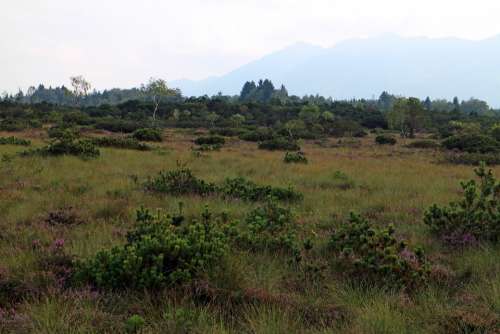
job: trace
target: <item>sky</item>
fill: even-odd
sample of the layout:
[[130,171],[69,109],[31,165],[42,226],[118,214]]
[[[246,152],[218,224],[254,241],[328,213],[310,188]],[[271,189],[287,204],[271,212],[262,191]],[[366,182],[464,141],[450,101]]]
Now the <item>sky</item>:
[[388,33],[404,36],[453,37],[477,40],[500,34],[500,1],[496,0],[306,0],[184,0],[180,1],[160,0],[92,0],[79,1],[57,0],[11,0],[3,3],[0,13],[0,91],[12,92],[42,83],[48,86],[69,85],[69,76],[82,75],[98,90],[116,87],[124,88],[138,86],[152,77],[160,77],[169,81],[179,79],[202,79],[210,76],[223,74],[244,64],[297,42],[303,42],[329,47],[345,39],[376,36]]

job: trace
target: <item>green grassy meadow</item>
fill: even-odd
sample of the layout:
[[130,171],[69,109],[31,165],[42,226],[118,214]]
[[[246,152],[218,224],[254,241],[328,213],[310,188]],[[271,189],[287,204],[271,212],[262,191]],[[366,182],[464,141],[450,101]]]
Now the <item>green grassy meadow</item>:
[[[71,156],[55,157],[21,157],[12,155],[24,149],[18,146],[0,145],[0,254],[0,277],[7,276],[29,288],[15,304],[0,310],[0,333],[127,333],[126,322],[132,315],[138,314],[146,321],[139,333],[468,333],[500,333],[500,247],[486,244],[474,248],[448,249],[432,236],[423,221],[423,213],[432,203],[445,204],[460,197],[459,182],[473,177],[472,167],[441,163],[441,151],[409,149],[403,145],[412,141],[400,139],[396,146],[375,145],[372,135],[354,142],[350,139],[300,142],[309,164],[283,164],[284,152],[259,151],[256,144],[230,139],[220,151],[195,154],[191,151],[194,130],[165,130],[163,143],[154,143],[155,150],[144,152],[103,147],[99,158],[86,160]],[[49,245],[63,238],[65,251],[78,259],[89,258],[98,251],[124,242],[126,233],[134,224],[136,211],[140,206],[174,213],[182,201],[185,216],[199,216],[206,204],[215,215],[225,212],[231,220],[241,219],[259,204],[211,197],[157,195],[143,191],[142,181],[162,170],[173,170],[180,164],[189,167],[197,177],[213,182],[221,182],[228,177],[243,176],[257,183],[286,187],[290,185],[304,195],[304,200],[290,205],[301,227],[301,238],[314,237],[318,244],[317,259],[326,266],[317,285],[306,281],[288,264],[286,255],[268,252],[231,251],[224,261],[224,270],[214,278],[225,297],[218,301],[195,299],[189,289],[177,286],[158,291],[99,291],[85,287],[59,289],[39,265],[33,242]],[[410,294],[396,289],[364,287],[353,277],[347,277],[330,265],[330,256],[324,248],[331,231],[345,221],[350,212],[357,212],[382,227],[394,223],[398,236],[422,247],[436,269],[430,284]],[[80,220],[78,224],[59,226],[47,224],[46,215],[62,208],[70,208]],[[33,131],[18,136],[32,140],[34,147],[42,146],[45,133]],[[495,167],[495,175],[500,178],[500,167]],[[245,299],[235,296],[245,290]],[[347,176],[340,180],[335,176],[340,173]],[[2,286],[2,291],[16,287]]]

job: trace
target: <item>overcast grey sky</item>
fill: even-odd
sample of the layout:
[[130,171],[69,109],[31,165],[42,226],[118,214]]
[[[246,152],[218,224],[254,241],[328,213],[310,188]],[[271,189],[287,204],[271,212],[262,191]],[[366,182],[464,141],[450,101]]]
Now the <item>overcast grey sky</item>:
[[0,90],[14,91],[19,88],[26,89],[29,85],[41,83],[54,86],[68,83],[69,75],[82,74],[98,89],[136,86],[153,76],[170,80],[183,78],[200,79],[212,75],[222,74],[238,66],[299,41],[330,47],[339,41],[356,37],[366,37],[387,33],[395,33],[403,36],[456,37],[471,39],[483,39],[500,33],[500,0],[494,0],[294,0],[185,0],[179,1],[161,0],[91,0],[79,1],[57,0],[7,0],[2,3],[0,14],[1,45],[0,50]]

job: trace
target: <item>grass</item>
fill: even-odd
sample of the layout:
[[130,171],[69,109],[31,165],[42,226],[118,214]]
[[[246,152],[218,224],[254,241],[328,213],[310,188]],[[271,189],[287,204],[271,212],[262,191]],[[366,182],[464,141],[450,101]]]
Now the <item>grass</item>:
[[[0,332],[73,333],[123,333],[125,321],[136,313],[147,321],[143,333],[236,333],[442,333],[455,312],[468,308],[478,311],[478,317],[498,317],[500,313],[500,247],[492,246],[460,251],[447,250],[431,237],[422,220],[424,210],[433,203],[445,204],[459,196],[459,181],[472,178],[471,167],[438,163],[442,153],[438,151],[408,149],[403,139],[394,146],[377,146],[371,137],[363,138],[359,147],[319,145],[305,141],[300,144],[309,161],[308,165],[282,163],[283,153],[258,150],[256,143],[231,140],[220,151],[194,155],[190,149],[194,137],[189,130],[169,131],[163,136],[170,139],[147,152],[102,148],[100,157],[87,161],[67,156],[52,158],[13,156],[24,148],[10,145],[0,145],[0,156],[9,155],[0,161],[0,269],[26,283],[37,293],[28,294],[15,309],[15,315],[0,317]],[[320,288],[300,290],[290,283],[297,274],[282,255],[238,251],[229,256],[226,274],[218,280],[226,289],[262,289],[272,296],[284,296],[301,305],[336,305],[343,316],[332,322],[322,317],[312,320],[305,308],[294,308],[288,303],[271,298],[232,307],[224,304],[204,303],[178,291],[158,291],[154,296],[142,293],[95,292],[84,290],[58,290],[49,284],[42,285],[32,277],[37,270],[36,255],[32,248],[34,239],[49,244],[60,237],[66,241],[66,251],[75,257],[86,258],[100,250],[122,243],[127,230],[133,226],[135,210],[140,206],[176,212],[179,200],[183,202],[186,216],[198,216],[206,204],[215,213],[226,212],[231,219],[241,219],[258,204],[212,197],[155,195],[142,190],[142,181],[162,170],[176,169],[178,161],[184,163],[199,177],[207,181],[219,183],[228,177],[242,176],[257,183],[283,187],[291,185],[304,195],[304,201],[294,204],[293,209],[306,234],[318,236],[320,246],[335,226],[343,222],[351,210],[361,213],[380,225],[395,224],[398,233],[414,243],[423,245],[430,258],[451,273],[448,284],[430,286],[411,296],[395,291],[384,291],[349,283],[333,268],[328,268]],[[71,206],[84,223],[72,226],[49,226],[43,221],[48,212]],[[31,139],[33,148],[41,146],[45,138],[40,134],[22,133],[15,136]],[[341,172],[349,178],[339,180],[337,172]],[[500,167],[495,167],[495,174],[500,177]]]

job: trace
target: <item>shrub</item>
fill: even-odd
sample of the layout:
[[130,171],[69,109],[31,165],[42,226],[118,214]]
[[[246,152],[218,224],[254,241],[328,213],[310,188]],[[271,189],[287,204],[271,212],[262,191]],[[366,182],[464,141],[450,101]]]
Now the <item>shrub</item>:
[[284,159],[284,162],[287,163],[303,163],[307,164],[308,162],[304,152],[298,151],[300,152],[286,152]]
[[444,156],[444,161],[449,163],[458,164],[470,165],[474,165],[478,166],[483,162],[490,166],[496,165],[500,165],[500,155],[497,153],[475,153],[459,152],[461,153],[450,152]]
[[137,140],[142,141],[160,142],[163,140],[161,131],[159,129],[151,128],[142,128],[135,130],[131,136]]
[[396,140],[393,136],[387,135],[379,135],[375,138],[375,142],[380,145],[395,145],[397,141]]
[[210,129],[210,134],[228,137],[233,137],[240,136],[246,133],[248,131],[247,130],[239,128],[213,128],[215,129]]
[[500,124],[495,125],[491,131],[491,136],[496,140],[499,142],[500,142]]
[[46,218],[44,220],[47,224],[52,225],[75,225],[80,224],[83,222],[75,210],[71,207],[64,207],[48,213]]
[[12,137],[0,137],[0,145],[11,145],[26,146],[30,146],[31,144],[32,143],[28,140],[11,136]]
[[215,136],[210,136],[200,137],[196,138],[194,142],[198,145],[221,145],[225,144],[225,140],[223,137],[213,135]]
[[274,136],[273,131],[268,128],[260,128],[253,131],[247,132],[240,135],[240,139],[244,140],[245,141],[256,142],[260,142],[270,140],[274,138]]
[[219,151],[222,147],[222,145],[220,144],[209,145],[207,144],[203,144],[196,147],[192,149],[195,151],[205,152],[208,151]]
[[224,183],[220,186],[218,191],[223,197],[241,199],[249,201],[262,201],[271,198],[284,201],[297,201],[302,199],[303,195],[297,192],[290,187],[288,188],[283,188],[267,186],[260,186],[242,177],[231,179],[226,179]]
[[261,142],[258,147],[259,149],[268,150],[275,151],[273,150],[295,151],[296,151],[300,150],[300,146],[294,141],[290,139],[282,137],[279,137]]
[[416,140],[406,145],[407,148],[424,149],[433,149],[438,148],[440,147],[439,143],[436,142],[431,140]]
[[58,126],[53,126],[48,129],[47,131],[48,137],[53,139],[66,137],[69,136],[75,138],[80,136],[79,130],[73,127],[68,127],[65,125],[56,125]]
[[85,140],[76,138],[67,131],[64,136],[56,139],[50,142],[47,146],[40,148],[23,152],[22,151],[21,155],[28,156],[32,155],[49,156],[72,155],[81,157],[82,158],[95,158],[100,155],[100,151],[96,147],[93,142],[89,140]]
[[484,164],[481,164],[481,166],[473,171],[479,179],[479,184],[474,180],[460,183],[464,193],[464,198],[457,202],[452,202],[446,207],[432,206],[425,212],[424,221],[430,228],[433,233],[449,243],[462,245],[474,243],[477,241],[485,241],[498,242],[500,239],[500,182],[496,181],[491,170],[486,171]]
[[397,286],[412,289],[427,281],[429,273],[429,267],[420,248],[412,250],[405,241],[398,241],[394,235],[395,231],[393,227],[383,228],[376,227],[360,216],[351,213],[349,223],[336,230],[330,238],[330,247],[339,258],[339,264],[358,277],[373,283],[381,282],[388,287]]
[[127,320],[125,323],[125,327],[126,333],[139,333],[142,328],[143,328],[145,324],[145,319],[140,316],[136,314],[137,315],[133,315],[129,318]]
[[353,137],[360,138],[362,138],[368,136],[368,133],[364,130],[358,130],[353,133]]
[[93,126],[97,129],[108,130],[106,131],[125,133],[131,133],[143,127],[141,123],[135,122],[133,121],[114,118],[108,118],[104,119],[101,119]]
[[171,194],[172,195],[183,195],[190,194],[204,196],[215,192],[216,188],[214,184],[208,183],[194,176],[191,170],[187,168],[180,168],[170,171],[161,171],[157,177],[147,179],[145,185],[145,189],[149,191]]
[[137,224],[134,230],[129,233],[125,245],[112,248],[111,250],[100,251],[96,256],[78,264],[77,279],[82,282],[88,282],[100,288],[115,289],[153,289],[189,281],[201,275],[206,271],[217,266],[227,251],[227,239],[216,224],[212,222],[208,211],[203,212],[201,221],[193,220],[189,222],[180,219],[183,223],[179,225],[179,216],[153,216],[146,210],[142,209],[137,211]]
[[236,234],[236,243],[238,247],[255,251],[262,250],[275,251],[279,250],[290,251],[298,251],[297,226],[293,215],[290,209],[278,206],[275,201],[268,201],[266,205],[255,209],[248,214],[243,222],[237,222],[238,231]]
[[123,137],[101,137],[97,138],[93,138],[92,141],[93,144],[100,147],[108,147],[124,149],[128,149],[144,151],[151,150],[151,147],[143,143],[140,143],[137,139],[133,138]]
[[491,137],[485,135],[477,134],[462,134],[458,135],[452,136],[444,140],[441,144],[447,149],[452,150],[454,149],[470,153],[485,153],[496,152],[500,150],[500,143]]

